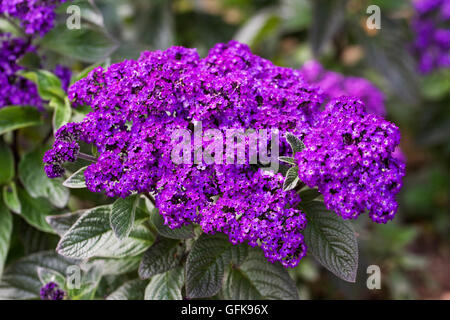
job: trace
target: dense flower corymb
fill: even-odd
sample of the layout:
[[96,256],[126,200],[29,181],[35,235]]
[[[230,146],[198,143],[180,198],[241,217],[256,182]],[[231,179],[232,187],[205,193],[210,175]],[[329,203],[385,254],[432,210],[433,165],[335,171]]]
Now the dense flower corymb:
[[342,98],[330,102],[322,113],[318,124],[304,140],[306,148],[296,155],[299,168],[299,176],[301,180],[311,187],[317,186],[324,197],[324,201],[327,208],[333,210],[345,219],[356,218],[367,209],[372,220],[379,223],[385,223],[393,218],[397,210],[395,196],[401,188],[405,169],[404,163],[393,156],[394,151],[400,140],[400,134],[398,128],[393,124],[373,114],[366,114],[363,110],[363,105],[361,101],[353,98]]
[[53,22],[55,18],[55,14],[54,10],[62,3],[67,1],[65,0],[0,0],[0,14],[5,14],[11,17],[19,20],[21,25],[26,33],[31,35],[38,34],[41,36],[45,35],[49,30],[53,28]]
[[449,26],[450,20],[450,1],[446,0],[415,0],[414,5],[416,13],[412,23],[415,34],[415,39],[412,45],[412,51],[417,56],[419,63],[419,71],[423,73],[428,73],[436,69],[450,67],[450,30]]

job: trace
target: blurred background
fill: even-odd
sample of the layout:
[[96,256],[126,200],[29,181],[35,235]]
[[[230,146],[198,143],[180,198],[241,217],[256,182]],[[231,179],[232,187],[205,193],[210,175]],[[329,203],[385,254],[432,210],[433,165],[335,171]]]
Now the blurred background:
[[[415,37],[412,26],[415,12],[411,1],[406,0],[200,0],[91,0],[72,2],[81,6],[83,23],[101,26],[118,45],[107,62],[112,63],[128,58],[137,58],[141,51],[167,48],[172,45],[194,46],[203,57],[215,43],[234,39],[248,44],[255,53],[281,66],[300,69],[305,62],[314,59],[319,61],[325,69],[369,80],[385,94],[386,118],[400,126],[402,134],[401,149],[407,162],[407,172],[402,190],[398,197],[400,208],[395,220],[385,225],[370,223],[364,214],[355,223],[359,241],[360,261],[356,285],[347,283],[317,265],[313,258],[305,258],[299,266],[291,271],[297,282],[302,299],[450,299],[450,214],[449,205],[450,171],[450,69],[438,68],[426,74],[419,73],[415,57],[411,53],[411,44]],[[368,265],[379,265],[381,272],[381,290],[369,290],[366,285]],[[366,13],[368,5],[377,5],[381,10],[381,29],[368,29],[366,22],[370,14]],[[48,64],[61,63],[80,71],[88,64],[59,54],[54,59],[48,54]],[[65,19],[67,5],[60,8],[60,18]]]

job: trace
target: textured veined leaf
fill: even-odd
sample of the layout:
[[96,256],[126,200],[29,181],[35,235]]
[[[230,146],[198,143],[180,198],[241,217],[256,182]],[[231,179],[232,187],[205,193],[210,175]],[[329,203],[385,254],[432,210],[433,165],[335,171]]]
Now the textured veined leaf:
[[279,263],[273,263],[268,262],[261,250],[257,248],[249,248],[249,252],[247,257],[239,267],[230,268],[227,273],[222,291],[226,299],[241,300],[273,299],[284,300],[292,300],[299,299],[297,289],[295,283],[290,277],[286,269],[282,267]]
[[297,152],[301,152],[305,147],[303,143],[299,138],[292,134],[288,132],[287,134],[286,132],[286,139],[289,144],[291,146],[294,156]]
[[133,227],[135,218],[136,208],[138,204],[139,199],[139,195],[132,195],[124,199],[120,198],[113,203],[111,208],[110,217],[110,224],[115,234],[118,239],[123,239],[127,237],[130,233]]
[[111,205],[106,205],[87,210],[63,236],[57,247],[57,252],[65,256],[75,258],[105,257],[110,258],[119,258],[138,255],[146,250],[154,242],[154,235],[145,227],[141,225],[136,226],[131,232],[128,238],[121,241],[115,236],[113,231],[110,226],[109,216],[111,211]]
[[108,300],[144,300],[145,294],[145,290],[148,284],[148,281],[138,279],[134,279],[125,283],[117,289],[106,298]]
[[318,261],[325,267],[337,276],[342,279],[349,282],[355,282],[358,265],[358,247],[355,232],[350,222],[341,218],[334,213],[327,210],[324,204],[318,201],[314,201],[307,203],[301,203],[301,207],[307,217],[308,222],[303,234],[309,250]]
[[178,267],[164,273],[153,276],[145,291],[145,300],[182,300],[181,290],[183,286],[184,282],[184,271],[182,267]]
[[163,217],[159,214],[157,210],[153,210],[150,215],[150,220],[151,222],[158,232],[160,234],[165,237],[175,239],[187,239],[195,237],[193,225],[184,226],[180,228],[172,229],[165,225],[164,224]]
[[209,235],[203,233],[194,244],[191,251],[188,256],[186,266],[186,293],[188,298],[203,298],[212,296],[219,292],[221,288],[226,267],[230,264],[232,257],[232,252],[233,246],[225,235],[221,234]]
[[291,167],[287,172],[285,180],[283,184],[283,189],[284,191],[288,191],[293,189],[296,187],[300,180],[298,174],[298,167]]
[[68,97],[64,97],[64,100],[62,101],[58,99],[52,99],[50,102],[50,106],[53,107],[54,111],[53,116],[53,129],[55,133],[61,127],[69,122],[71,118],[72,110],[70,102],[68,99]]
[[165,272],[176,267],[179,263],[183,255],[184,248],[179,240],[163,238],[160,238],[145,252],[141,263],[139,267],[139,277],[142,279],[148,279],[157,274]]

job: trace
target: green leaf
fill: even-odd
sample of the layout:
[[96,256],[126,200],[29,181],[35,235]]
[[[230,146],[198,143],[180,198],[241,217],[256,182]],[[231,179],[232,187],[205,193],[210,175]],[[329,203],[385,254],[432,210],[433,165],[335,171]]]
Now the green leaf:
[[20,216],[21,216],[32,226],[42,231],[46,232],[53,233],[53,230],[50,226],[46,221],[46,217],[52,213],[53,209],[50,203],[47,199],[43,198],[32,198],[26,191],[19,187],[18,191],[18,195],[21,206]]
[[35,107],[23,106],[8,106],[0,109],[0,135],[10,131],[30,126],[38,125],[42,124],[41,114]]
[[70,188],[86,188],[86,185],[84,173],[87,168],[87,166],[85,166],[74,173],[68,178],[63,182],[63,186]]
[[183,286],[184,282],[184,271],[182,267],[178,267],[162,274],[155,275],[150,282],[146,288],[145,293],[145,300],[182,300],[181,290]]
[[3,184],[8,182],[13,178],[15,174],[14,165],[14,157],[12,152],[9,146],[1,139],[0,140],[0,184]]
[[210,297],[218,293],[222,285],[225,269],[230,264],[232,257],[232,252],[233,246],[225,235],[221,234],[209,235],[203,233],[194,244],[191,251],[188,256],[186,266],[186,293],[188,298],[201,298]]
[[176,239],[187,239],[195,237],[193,225],[184,226],[180,228],[172,229],[165,225],[164,224],[163,217],[159,214],[157,210],[152,210],[150,217],[151,222],[158,232],[158,233],[167,238]]
[[54,251],[49,251],[47,252],[40,252],[24,257],[8,267],[5,272],[0,283],[0,299],[9,299],[13,300],[20,299],[39,299],[39,292],[42,285],[37,272],[39,267],[55,271],[61,274],[65,274],[68,266],[75,264],[75,261],[67,259],[57,255]]
[[112,208],[110,214],[110,224],[113,231],[117,238],[121,240],[127,237],[130,233],[133,227],[134,222],[135,218],[136,209],[139,199],[139,195],[135,194],[124,199],[120,198],[113,203]]
[[301,203],[301,208],[306,215],[308,222],[304,232],[305,241],[310,251],[317,260],[326,268],[343,280],[350,282],[355,282],[358,264],[358,247],[354,229],[349,221],[344,220],[334,213],[327,210],[323,203],[316,201],[306,203]]
[[53,119],[53,129],[55,133],[60,128],[69,122],[71,118],[71,115],[72,111],[70,102],[68,98],[69,97],[64,97],[64,100],[62,101],[54,99],[53,98],[50,102],[50,106],[54,108]]
[[115,41],[102,31],[86,26],[78,30],[69,30],[63,23],[53,29],[42,38],[41,45],[47,49],[72,58],[87,62],[96,62],[104,59],[114,52],[117,47]]
[[46,219],[47,222],[58,235],[62,237],[72,226],[86,211],[87,210],[80,210],[73,212],[64,214],[54,215],[47,216]]
[[21,160],[19,164],[19,177],[27,191],[33,198],[42,197],[47,198],[54,205],[59,208],[63,208],[67,203],[69,199],[69,190],[62,186],[62,180],[59,178],[51,179],[46,176],[44,169],[44,165],[42,161],[43,156],[47,148],[45,147],[40,147],[25,155]]
[[278,160],[289,164],[296,165],[295,159],[291,157],[284,156],[280,156]]
[[125,283],[108,296],[105,300],[144,300],[145,294],[145,290],[149,282],[138,279],[134,279]]
[[259,248],[250,248],[248,258],[237,268],[231,268],[226,277],[222,292],[223,292],[225,299],[242,300],[271,299],[284,300],[294,300],[299,299],[297,289],[295,283],[290,277],[286,269],[282,267],[279,263],[269,263]]
[[288,191],[294,189],[297,185],[300,180],[299,181],[298,171],[298,167],[291,167],[287,172],[285,180],[283,184],[283,189],[284,191]]
[[142,258],[139,254],[138,256],[129,257],[125,258],[92,258],[83,266],[87,269],[94,268],[100,271],[102,276],[111,275],[116,276],[124,274],[131,272],[136,272],[137,267],[138,268]]
[[14,182],[10,182],[9,184],[4,186],[3,189],[3,200],[6,206],[13,212],[19,214],[21,211],[21,205],[18,197],[16,185]]
[[12,220],[12,215],[0,199],[0,280],[2,276],[3,269],[7,256],[9,248],[11,237],[13,225]]
[[140,225],[135,227],[128,238],[121,241],[117,239],[110,227],[109,217],[111,210],[111,205],[104,205],[87,210],[63,236],[57,247],[57,252],[65,256],[80,259],[93,257],[120,258],[137,255],[145,251],[151,245],[154,240],[153,234],[146,228]]
[[164,238],[160,238],[145,252],[143,258],[139,267],[139,277],[142,279],[148,279],[153,276],[157,274],[163,273],[176,267],[179,263],[183,255],[184,249],[179,240],[170,239]]
[[62,88],[61,81],[56,75],[46,70],[39,70],[35,71],[25,71],[19,72],[20,75],[29,80],[33,82],[37,85],[39,96],[44,100],[58,100],[63,101],[66,95]]
[[[294,135],[288,132],[287,134],[286,132],[286,139],[293,151],[293,155],[294,155],[298,152],[301,152],[305,147],[305,146],[301,140]],[[294,163],[295,165],[295,160]]]
[[302,190],[299,194],[302,203],[310,202],[321,196],[321,193],[316,189],[305,189],[307,190]]

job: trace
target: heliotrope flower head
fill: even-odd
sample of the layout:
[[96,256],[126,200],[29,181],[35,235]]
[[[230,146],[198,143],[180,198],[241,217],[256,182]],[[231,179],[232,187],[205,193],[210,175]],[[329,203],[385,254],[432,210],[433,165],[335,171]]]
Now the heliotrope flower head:
[[415,39],[412,45],[412,50],[418,60],[420,73],[427,73],[440,68],[450,68],[450,30],[449,26],[450,20],[450,1],[446,0],[414,0],[415,16],[412,22],[412,26],[415,33]]
[[54,282],[50,282],[46,284],[40,289],[40,296],[41,300],[63,300],[65,296],[65,292],[59,288],[58,284]]
[[400,191],[405,170],[405,164],[392,155],[400,140],[400,132],[396,126],[376,115],[365,113],[363,103],[359,100],[352,98],[340,98],[330,102],[322,113],[318,124],[305,139],[304,143],[306,147],[303,151],[296,154],[296,158],[299,168],[299,178],[310,187],[317,186],[319,191],[323,194],[326,207],[346,219],[355,218],[367,210],[373,221],[384,223],[393,218],[397,210],[395,195]]
[[53,28],[53,23],[55,18],[55,14],[54,10],[62,3],[67,1],[65,0],[0,0],[0,14],[6,14],[11,17],[19,20],[21,25],[26,33],[31,35],[38,34],[41,36],[45,35],[49,30]]
[[384,95],[380,90],[369,81],[363,78],[348,76],[335,72],[326,70],[318,61],[313,60],[305,63],[300,71],[305,80],[310,83],[319,86],[325,96],[326,101],[343,96],[354,96],[360,98],[364,103],[366,113],[371,113],[383,116],[386,114],[384,102]]
[[34,49],[27,40],[20,38],[13,38],[8,34],[0,34],[0,108],[11,105],[27,105],[42,108],[42,102],[38,94],[36,85],[30,81],[16,74],[16,72],[23,69],[23,68],[16,63],[21,58],[28,52],[34,51]]

